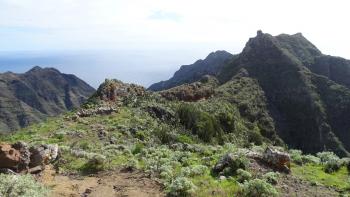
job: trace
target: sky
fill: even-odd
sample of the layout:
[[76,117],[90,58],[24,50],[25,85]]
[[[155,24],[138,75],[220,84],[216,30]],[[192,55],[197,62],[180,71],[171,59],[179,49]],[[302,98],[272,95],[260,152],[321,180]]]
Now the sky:
[[182,64],[190,64],[216,50],[226,50],[232,53],[239,53],[249,38],[255,36],[257,30],[276,35],[283,33],[293,34],[300,32],[320,49],[323,53],[342,57],[350,59],[350,27],[348,26],[350,1],[346,0],[257,0],[143,0],[0,0],[0,72],[9,70],[19,72],[23,72],[33,65],[50,66],[58,67],[65,72],[76,74],[95,86],[106,77],[118,78],[130,82],[134,82],[147,86],[161,79],[168,79]]

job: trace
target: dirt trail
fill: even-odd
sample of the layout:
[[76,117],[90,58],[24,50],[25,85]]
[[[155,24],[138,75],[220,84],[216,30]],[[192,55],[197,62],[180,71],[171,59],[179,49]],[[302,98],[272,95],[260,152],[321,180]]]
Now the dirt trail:
[[52,189],[50,196],[55,197],[82,197],[80,196],[89,197],[127,197],[125,196],[134,197],[162,197],[166,195],[161,191],[161,186],[155,181],[145,177],[143,173],[139,172],[123,172],[119,171],[111,172],[106,172],[95,175],[80,177],[73,177],[58,175],[51,169],[46,169],[39,179],[43,183]]

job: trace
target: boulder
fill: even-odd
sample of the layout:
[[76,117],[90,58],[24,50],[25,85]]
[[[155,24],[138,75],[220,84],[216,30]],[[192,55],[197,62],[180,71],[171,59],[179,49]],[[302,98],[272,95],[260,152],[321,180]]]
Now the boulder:
[[16,150],[18,150],[20,153],[20,164],[18,166],[18,171],[20,171],[27,170],[29,166],[30,161],[30,157],[31,153],[30,153],[28,144],[27,144],[23,142],[18,142],[12,145]]
[[34,147],[29,147],[26,143],[22,142],[18,142],[12,145],[7,143],[0,144],[0,173],[3,172],[3,173],[8,172],[12,170],[19,173],[22,172],[37,172],[42,170],[44,166],[52,162],[58,158],[59,152],[59,148],[57,144],[53,145],[42,145]]
[[58,158],[58,151],[59,149],[57,144],[53,145],[41,145],[37,147],[31,147],[30,150],[31,154],[30,159],[30,163],[29,165],[31,168],[39,166],[46,165],[54,161]]
[[280,171],[287,172],[285,173],[290,173],[290,167],[291,159],[289,154],[284,152],[279,151],[269,147],[268,146],[263,154],[263,160],[270,165]]
[[12,145],[8,144],[0,144],[0,168],[5,168],[16,169],[19,164],[21,160],[21,156],[19,151],[13,148]]

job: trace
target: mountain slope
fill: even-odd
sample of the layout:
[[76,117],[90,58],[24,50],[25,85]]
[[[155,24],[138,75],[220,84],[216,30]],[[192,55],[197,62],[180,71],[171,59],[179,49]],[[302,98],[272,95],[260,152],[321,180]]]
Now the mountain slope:
[[180,70],[175,73],[173,77],[166,81],[162,81],[152,85],[147,89],[157,91],[169,89],[186,83],[191,83],[200,80],[203,76],[208,75],[217,75],[226,61],[231,59],[235,56],[225,51],[217,51],[212,53],[211,53],[203,60],[199,60],[194,63],[195,64],[181,66]]
[[[220,66],[220,70],[215,75],[220,83],[216,88],[213,97],[223,99],[230,102],[235,107],[239,109],[240,116],[247,121],[257,125],[259,132],[262,136],[278,143],[280,138],[290,147],[300,149],[309,153],[313,153],[324,150],[331,150],[340,155],[348,155],[350,148],[350,109],[350,92],[349,88],[350,70],[350,61],[341,58],[323,55],[317,48],[300,33],[292,35],[283,34],[275,36],[258,31],[257,36],[249,40],[241,53],[224,65]],[[175,95],[180,94],[175,92],[176,88],[172,88],[170,94]],[[163,96],[169,94],[170,90],[160,92]]]
[[4,133],[27,126],[28,124],[42,120],[46,117],[50,116],[54,116],[63,112],[80,106],[94,91],[94,89],[74,75],[62,74],[58,70],[51,68],[46,68],[34,67],[33,69],[23,74],[8,73],[0,74],[0,132]]

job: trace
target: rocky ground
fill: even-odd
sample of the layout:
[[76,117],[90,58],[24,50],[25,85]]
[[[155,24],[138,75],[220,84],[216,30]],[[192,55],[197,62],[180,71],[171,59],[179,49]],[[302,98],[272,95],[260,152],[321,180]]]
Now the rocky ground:
[[161,197],[166,195],[162,191],[162,186],[157,182],[147,177],[144,173],[137,171],[132,172],[128,171],[119,171],[121,170],[104,172],[87,176],[61,175],[57,174],[49,165],[46,170],[38,177],[39,181],[52,189],[50,196],[55,197],[98,197],[102,196],[107,197],[124,197],[128,196],[133,197]]

